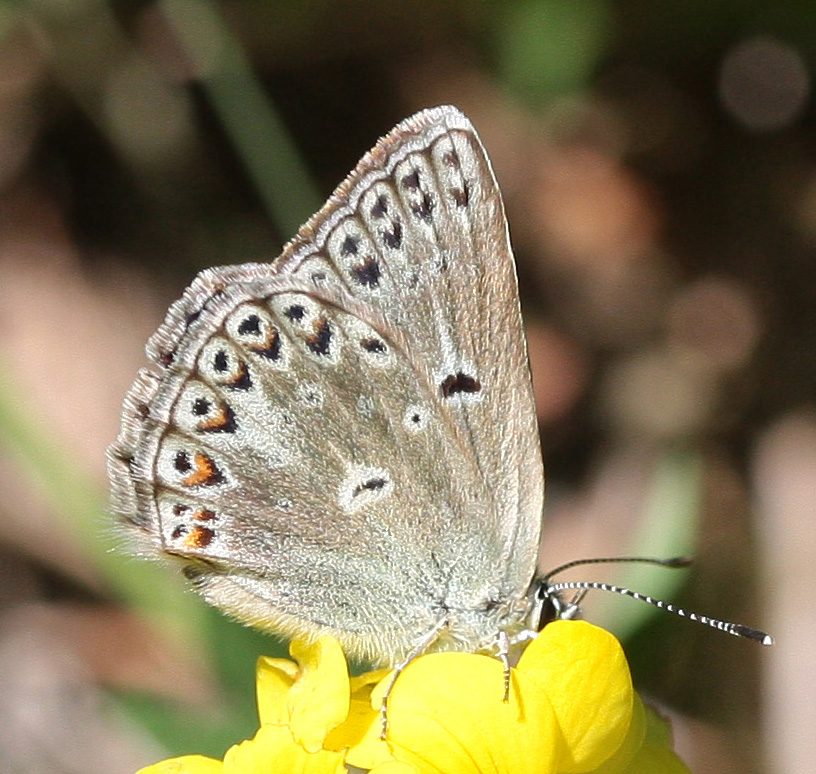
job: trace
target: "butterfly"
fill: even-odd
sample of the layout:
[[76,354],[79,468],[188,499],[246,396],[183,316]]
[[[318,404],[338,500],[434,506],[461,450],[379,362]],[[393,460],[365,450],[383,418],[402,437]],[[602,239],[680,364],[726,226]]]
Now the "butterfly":
[[349,655],[383,667],[397,665],[424,651],[494,651],[498,640],[517,643],[551,617],[572,617],[578,605],[560,600],[563,589],[608,588],[601,584],[557,584],[536,574],[544,489],[543,465],[513,257],[501,194],[484,147],[470,121],[454,106],[426,109],[402,122],[376,144],[274,261],[204,270],[174,305],[146,348],[154,367],[141,371],[125,400],[120,434],[108,454],[114,509],[146,554],[176,558],[195,589],[211,603],[244,622],[294,638],[333,634]]

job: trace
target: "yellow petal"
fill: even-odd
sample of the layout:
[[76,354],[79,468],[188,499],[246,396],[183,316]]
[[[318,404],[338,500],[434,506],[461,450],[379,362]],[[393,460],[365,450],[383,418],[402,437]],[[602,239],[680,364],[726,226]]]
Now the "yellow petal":
[[288,727],[269,724],[261,728],[254,738],[229,749],[224,759],[223,774],[271,774],[271,772],[298,772],[298,774],[347,774],[342,754],[323,750],[312,753],[306,751],[294,739]]
[[289,723],[295,739],[308,751],[313,753],[320,750],[328,733],[346,719],[349,710],[350,692],[347,663],[339,644],[334,638],[323,636],[312,645],[299,640],[291,643],[290,652],[300,665],[300,675],[289,690],[288,697]]
[[549,698],[566,742],[557,769],[565,774],[577,774],[595,769],[614,754],[624,741],[631,721],[634,696],[628,665],[620,645],[614,637],[604,630],[582,621],[557,621],[548,625],[526,649],[519,662],[518,672],[536,681]]
[[287,693],[293,684],[298,673],[297,664],[286,659],[262,657],[258,659],[256,670],[256,687],[258,712],[261,725],[269,723],[287,723],[289,717]]
[[346,762],[363,769],[372,769],[385,762],[393,760],[390,749],[381,738],[382,723],[379,711],[380,697],[375,698],[376,710],[372,705],[372,691],[378,683],[389,685],[391,677],[385,682],[386,677],[394,673],[390,670],[373,671],[351,680],[352,691],[349,711],[347,719],[327,736],[324,747],[337,750],[345,748],[349,749],[346,758]]
[[198,755],[189,755],[166,760],[141,769],[136,774],[223,774],[223,765],[221,761]]
[[388,742],[397,760],[413,764],[420,773],[475,774],[480,772],[546,774],[554,773],[556,747],[559,741],[559,733],[552,707],[537,683],[520,674],[515,674],[509,702],[503,702],[503,671],[500,662],[490,657],[461,653],[438,653],[417,659],[398,677],[388,703]]
[[364,674],[350,678],[350,688],[353,696],[357,694],[362,695],[362,693],[367,691],[369,697],[374,686],[379,683],[388,675],[393,673],[393,669],[380,669],[364,673]]
[[642,701],[636,693],[634,699],[632,719],[625,739],[614,755],[597,768],[593,770],[592,774],[623,774],[628,771],[630,766],[642,747],[646,735],[647,721],[646,710]]

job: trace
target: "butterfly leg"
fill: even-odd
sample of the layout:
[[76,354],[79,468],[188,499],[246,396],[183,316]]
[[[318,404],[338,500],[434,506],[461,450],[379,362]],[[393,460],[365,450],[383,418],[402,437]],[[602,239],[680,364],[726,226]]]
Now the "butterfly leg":
[[494,645],[495,649],[495,656],[501,661],[503,668],[504,695],[503,700],[506,704],[509,700],[511,677],[511,664],[510,655],[512,647],[518,644],[534,639],[539,633],[535,631],[526,629],[512,636],[508,635],[506,631],[499,631]]
[[501,661],[503,669],[503,675],[504,693],[503,700],[506,704],[509,700],[510,689],[511,667],[509,658],[510,648],[510,638],[505,630],[498,633],[496,648],[496,657]]
[[383,694],[380,707],[381,729],[380,739],[385,741],[387,734],[388,726],[387,709],[388,701],[397,680],[400,675],[409,664],[416,658],[423,654],[426,649],[436,640],[442,630],[448,627],[449,623],[448,618],[446,617],[439,620],[434,627],[410,653],[400,663],[395,666],[390,683]]

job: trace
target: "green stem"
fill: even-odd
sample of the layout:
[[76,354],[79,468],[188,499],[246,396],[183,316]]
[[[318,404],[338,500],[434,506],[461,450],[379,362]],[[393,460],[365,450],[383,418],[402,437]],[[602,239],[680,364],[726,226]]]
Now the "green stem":
[[322,201],[283,123],[268,99],[240,44],[224,21],[215,3],[198,0],[161,0],[160,5],[197,70],[201,85],[258,191],[270,217],[282,234],[292,235],[309,215],[318,209]]

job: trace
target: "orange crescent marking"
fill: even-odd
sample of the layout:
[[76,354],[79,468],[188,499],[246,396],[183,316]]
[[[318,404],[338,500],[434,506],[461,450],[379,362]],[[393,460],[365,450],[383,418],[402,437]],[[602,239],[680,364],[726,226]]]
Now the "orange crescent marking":
[[195,470],[182,480],[182,484],[189,487],[201,485],[207,485],[216,483],[220,483],[223,479],[222,475],[211,458],[202,452],[196,452],[194,458]]
[[241,359],[238,363],[237,375],[231,382],[236,385],[241,383],[248,375],[248,370],[246,362]]
[[211,543],[215,536],[215,532],[207,527],[196,525],[187,536],[184,541],[185,546],[192,548],[201,549],[205,548]]
[[263,355],[276,361],[280,356],[280,336],[278,330],[270,326],[265,340],[261,343],[255,346],[250,347],[250,351]]
[[199,431],[208,431],[220,429],[228,425],[230,420],[223,404],[219,408],[218,414],[210,420],[200,422],[197,427]]

